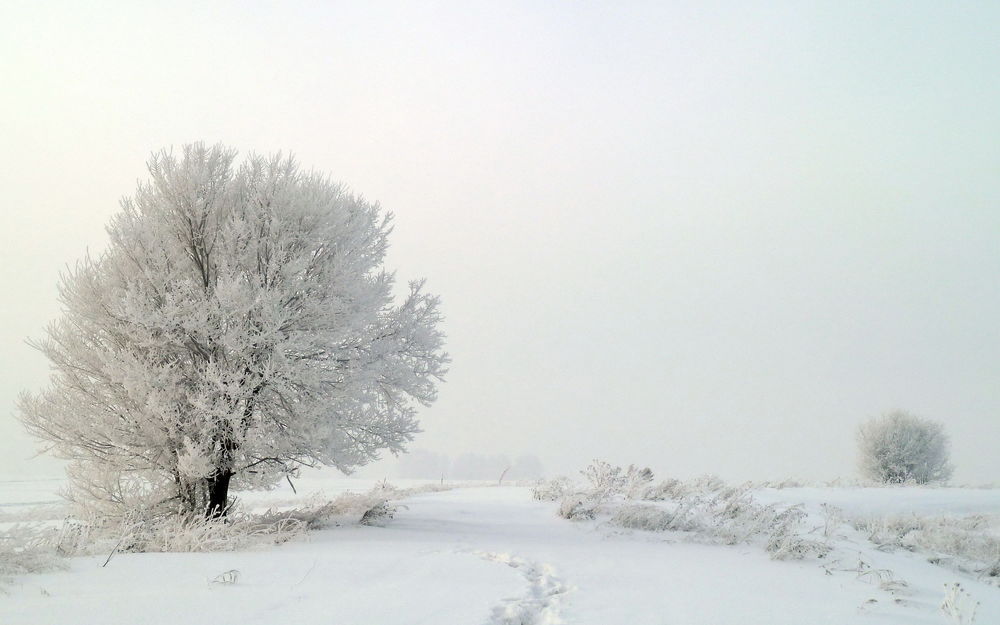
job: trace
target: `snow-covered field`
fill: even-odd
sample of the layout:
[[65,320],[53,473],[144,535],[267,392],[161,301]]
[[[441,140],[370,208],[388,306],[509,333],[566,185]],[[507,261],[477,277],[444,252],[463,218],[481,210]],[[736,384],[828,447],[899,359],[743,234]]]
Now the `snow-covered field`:
[[[858,520],[918,515],[936,517],[981,515],[988,532],[1000,517],[1000,490],[944,488],[812,488],[758,489],[753,494],[760,503],[803,504],[808,515],[805,524],[833,549],[825,557],[777,562],[755,544],[713,545],[681,532],[651,532],[623,529],[610,524],[606,515],[580,522],[557,517],[558,502],[533,501],[530,487],[466,486],[449,491],[417,494],[402,500],[394,518],[382,527],[347,525],[326,528],[282,545],[241,552],[116,554],[106,566],[107,555],[70,558],[67,570],[19,576],[0,591],[0,623],[7,625],[230,623],[243,625],[284,623],[486,625],[498,623],[628,625],[931,624],[960,623],[940,611],[946,585],[957,581],[979,605],[976,624],[1000,624],[1000,586],[944,563],[931,563],[935,553],[878,547],[857,526]],[[18,482],[0,482],[0,523],[59,517],[58,481]],[[284,506],[319,492],[325,497],[371,487],[373,483],[317,474],[297,482],[298,495],[287,488],[245,497],[250,507]]]

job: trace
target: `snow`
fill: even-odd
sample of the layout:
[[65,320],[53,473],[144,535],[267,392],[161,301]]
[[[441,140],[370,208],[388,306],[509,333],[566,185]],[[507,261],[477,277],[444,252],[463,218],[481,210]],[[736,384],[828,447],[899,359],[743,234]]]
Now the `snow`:
[[[411,496],[385,527],[344,526],[315,531],[305,540],[257,551],[193,554],[118,554],[103,568],[105,556],[70,559],[68,570],[18,577],[0,596],[0,624],[115,624],[201,622],[256,624],[329,622],[346,625],[435,624],[483,624],[678,625],[948,624],[939,608],[946,583],[958,581],[981,604],[977,624],[1000,623],[1000,589],[927,561],[926,556],[907,552],[884,553],[845,525],[828,558],[789,562],[772,561],[760,547],[700,544],[674,534],[624,531],[601,522],[569,522],[555,515],[556,503],[533,501],[528,488],[481,486]],[[851,514],[899,514],[1000,513],[1000,491],[968,489],[816,489],[757,490],[760,501],[803,502],[811,511],[827,501]],[[297,483],[297,497],[287,488],[246,497],[253,506],[288,501],[322,489],[326,495],[367,488],[371,483],[318,477]],[[6,504],[45,501],[56,485],[0,483],[0,496]],[[891,569],[893,579],[907,582],[889,593],[876,582]],[[230,569],[240,572],[235,584],[211,583]],[[869,564],[872,574],[857,570],[859,559]]]
[[58,493],[65,481],[61,479],[33,480],[18,480],[8,479],[0,481],[0,509],[10,509],[38,505],[45,505],[62,503]]
[[913,514],[932,515],[955,515],[988,514],[1000,512],[1000,489],[984,488],[963,488],[941,487],[891,486],[887,487],[842,487],[766,489],[754,490],[754,496],[763,503],[788,502],[804,503],[809,508],[816,509],[820,504],[825,503],[841,509],[844,513],[853,517],[865,517]]

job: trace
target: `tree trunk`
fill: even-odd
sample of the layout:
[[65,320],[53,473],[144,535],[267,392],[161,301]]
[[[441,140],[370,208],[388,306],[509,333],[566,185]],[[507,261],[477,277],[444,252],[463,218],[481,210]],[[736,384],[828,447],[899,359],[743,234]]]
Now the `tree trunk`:
[[206,518],[210,519],[224,517],[227,511],[228,497],[229,487],[232,475],[231,471],[226,470],[218,472],[213,477],[208,479],[208,493],[209,497],[208,506],[206,512]]

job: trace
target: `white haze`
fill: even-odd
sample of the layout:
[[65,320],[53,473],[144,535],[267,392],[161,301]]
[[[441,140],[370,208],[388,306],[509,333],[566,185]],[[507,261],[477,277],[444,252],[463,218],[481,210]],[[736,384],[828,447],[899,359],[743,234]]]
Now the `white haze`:
[[999,6],[922,3],[488,3],[173,3],[158,5],[5,2],[0,8],[0,274],[3,288],[0,398],[0,474],[49,472],[52,465],[27,460],[35,449],[12,416],[17,392],[45,384],[47,364],[23,342],[58,314],[55,285],[59,269],[105,244],[104,225],[141,177],[150,151],[195,140],[221,141],[244,151],[292,150],[305,166],[324,170],[397,214],[389,262],[403,277],[427,276],[429,291],[440,294],[453,364],[436,406],[420,413],[424,430],[413,446],[438,454],[537,455],[549,472],[575,470],[596,456],[680,475],[714,472],[728,478],[825,478],[854,475],[854,430],[868,416],[898,408],[945,423],[958,482],[1000,481],[1000,240],[1000,137]]

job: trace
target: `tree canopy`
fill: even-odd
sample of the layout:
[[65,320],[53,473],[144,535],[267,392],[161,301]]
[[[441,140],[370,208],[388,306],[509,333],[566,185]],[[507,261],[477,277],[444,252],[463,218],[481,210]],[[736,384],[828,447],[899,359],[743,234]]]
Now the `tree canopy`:
[[123,504],[131,497],[191,512],[224,510],[230,481],[241,487],[269,485],[305,465],[330,465],[347,472],[378,457],[381,450],[399,452],[418,430],[415,407],[432,403],[447,365],[437,299],[415,281],[401,300],[394,297],[395,276],[383,268],[393,216],[318,174],[302,171],[291,157],[251,155],[237,167],[233,149],[197,144],[185,146],[179,156],[162,150],[147,163],[151,178],[126,199],[108,227],[109,248],[97,257],[87,256],[61,277],[60,296],[63,312],[37,344],[52,364],[49,388],[20,398],[20,417],[30,432],[47,442],[57,455],[71,460],[70,475],[79,490],[95,500]]
[[882,482],[891,483],[915,482],[924,483],[950,479],[953,467],[949,464],[948,439],[940,423],[919,418],[903,411],[894,411],[870,420],[860,426],[858,433],[861,472],[868,478]]

